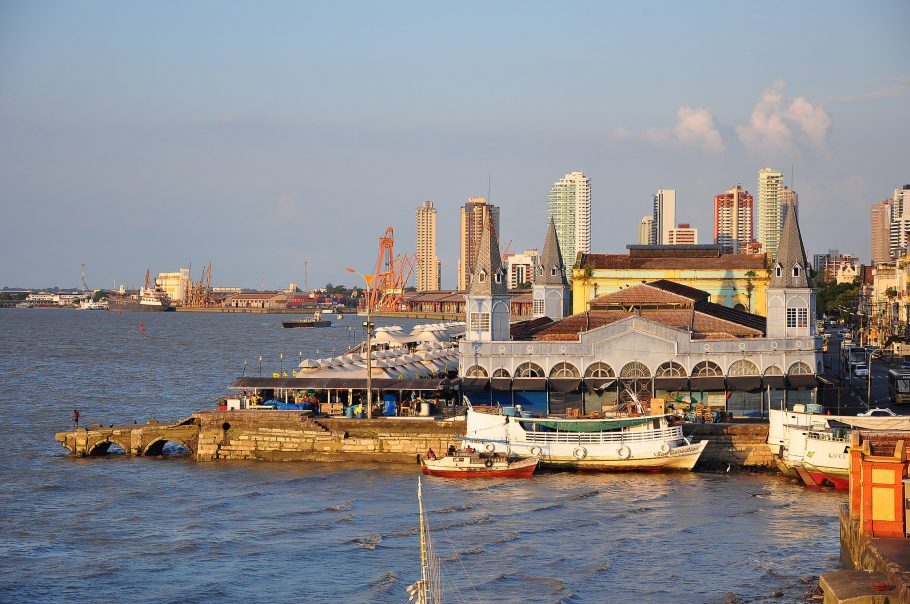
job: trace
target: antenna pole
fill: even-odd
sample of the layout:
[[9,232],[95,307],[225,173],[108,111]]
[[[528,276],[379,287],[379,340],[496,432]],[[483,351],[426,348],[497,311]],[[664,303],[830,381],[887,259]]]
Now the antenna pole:
[[421,582],[418,594],[417,603],[427,604],[428,586],[428,567],[426,547],[426,542],[424,518],[424,513],[421,478],[418,475],[418,493],[419,515],[420,548],[421,560]]

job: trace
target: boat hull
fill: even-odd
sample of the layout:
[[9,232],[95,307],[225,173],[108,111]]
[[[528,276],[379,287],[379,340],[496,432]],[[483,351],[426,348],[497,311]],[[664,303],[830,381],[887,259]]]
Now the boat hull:
[[445,460],[421,460],[421,467],[423,474],[447,478],[530,478],[537,468],[539,461],[535,458],[506,463],[500,462],[490,467],[483,465],[457,466],[450,464],[445,464]]
[[108,303],[108,309],[114,311],[147,312],[167,312],[176,310],[173,306],[142,304],[133,300],[126,300],[110,299]]
[[331,321],[327,320],[302,320],[300,321],[293,321],[283,322],[282,324],[284,328],[314,328],[331,327]]

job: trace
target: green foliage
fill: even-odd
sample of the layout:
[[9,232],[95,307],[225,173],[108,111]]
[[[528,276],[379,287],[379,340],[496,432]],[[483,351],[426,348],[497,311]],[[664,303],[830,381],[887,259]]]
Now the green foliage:
[[108,297],[109,293],[104,290],[96,290],[92,296],[92,301],[97,302],[103,299]]
[[891,299],[895,298],[897,296],[897,292],[896,288],[892,287],[888,287],[885,291],[885,296]]
[[845,318],[846,314],[840,308],[845,308],[852,312],[856,310],[856,303],[860,294],[861,286],[858,278],[852,282],[839,284],[834,281],[822,282],[816,293],[816,310],[819,317],[823,314],[836,317]]

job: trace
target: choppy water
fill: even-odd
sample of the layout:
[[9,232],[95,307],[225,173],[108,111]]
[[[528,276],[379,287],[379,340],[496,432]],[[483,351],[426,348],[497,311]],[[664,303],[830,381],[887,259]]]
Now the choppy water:
[[[54,432],[67,428],[71,409],[80,408],[84,424],[177,419],[208,405],[244,367],[255,376],[262,353],[264,375],[278,370],[281,350],[288,368],[297,356],[342,350],[351,339],[346,326],[360,323],[351,316],[329,330],[285,330],[276,315],[125,314],[35,309],[0,309],[0,460],[3,470],[0,506],[0,601],[90,601],[183,602],[222,600],[258,602],[404,602],[404,587],[418,577],[416,466],[319,464],[195,463],[183,458],[71,458],[53,440]],[[776,476],[699,474],[633,475],[546,473],[525,481],[452,481],[430,478],[423,483],[432,529],[454,601],[549,602],[723,602],[735,594],[750,602],[783,592],[776,601],[797,601],[813,585],[815,576],[837,566],[839,549],[836,513],[842,494],[807,491]]]

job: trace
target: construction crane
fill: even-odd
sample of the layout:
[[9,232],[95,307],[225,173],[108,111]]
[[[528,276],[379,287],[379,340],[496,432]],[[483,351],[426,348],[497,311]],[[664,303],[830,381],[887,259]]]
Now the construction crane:
[[395,255],[394,246],[394,227],[388,226],[380,238],[378,254],[373,273],[375,275],[371,292],[367,294],[366,302],[372,310],[387,311],[400,310],[404,292],[409,282],[416,264],[416,254],[403,254]]
[[193,308],[207,308],[216,306],[216,302],[211,291],[212,264],[210,261],[202,272],[198,281],[190,283],[184,305]]
[[86,264],[81,262],[81,279],[83,287],[83,292],[88,293],[89,291],[86,280]]

